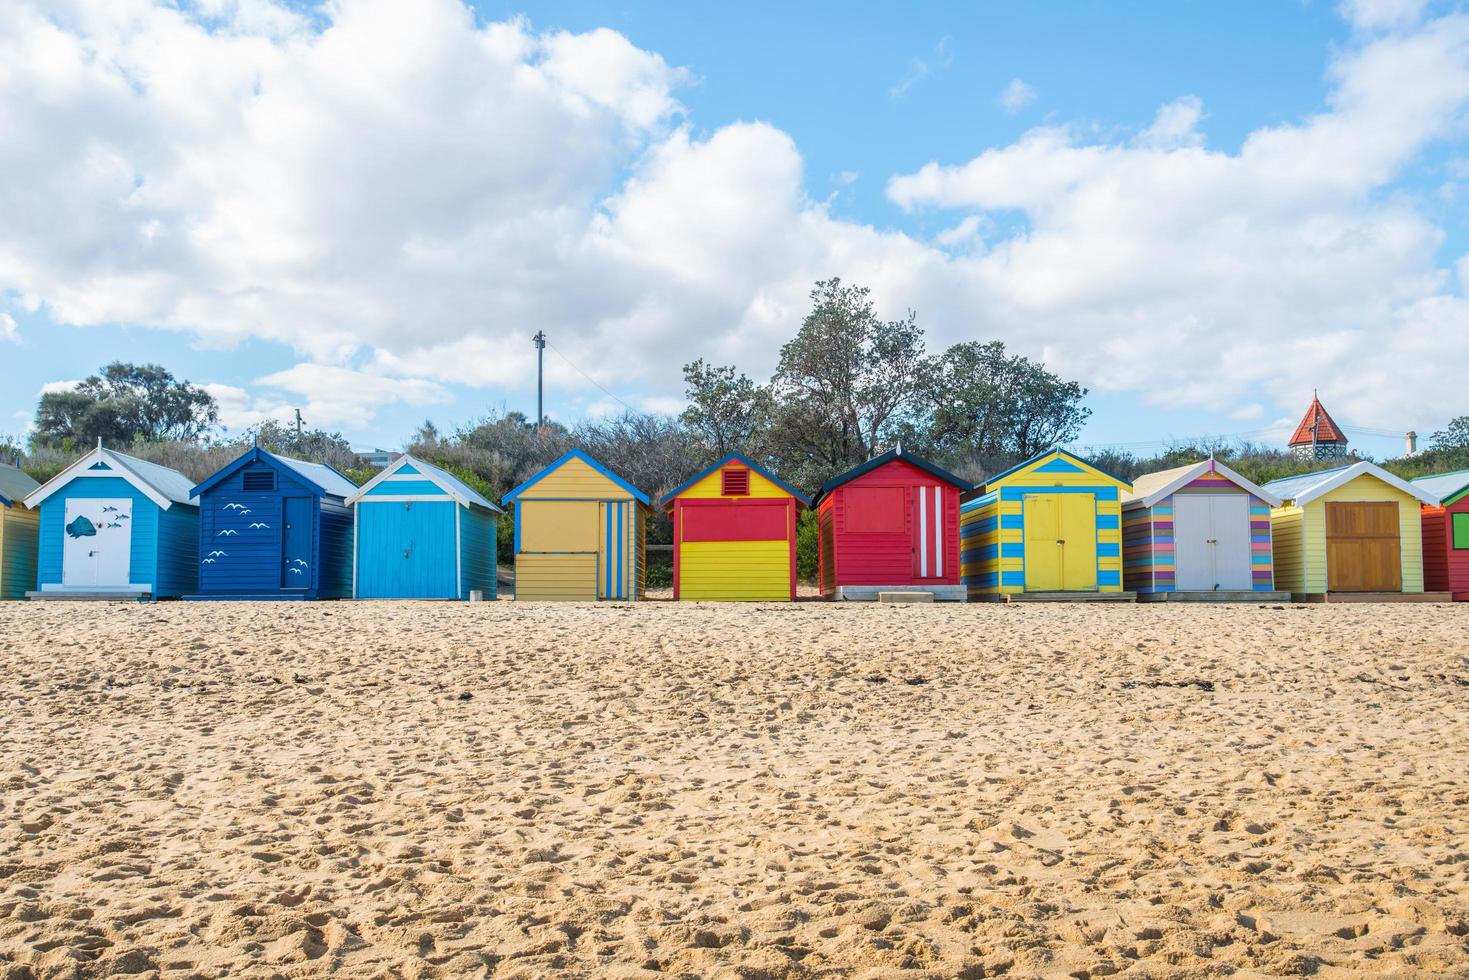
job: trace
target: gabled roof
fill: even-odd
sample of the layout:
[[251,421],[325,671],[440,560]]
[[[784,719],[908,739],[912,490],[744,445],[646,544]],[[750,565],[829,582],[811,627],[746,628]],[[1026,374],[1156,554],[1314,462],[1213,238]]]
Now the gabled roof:
[[212,488],[231,474],[252,462],[261,462],[287,475],[294,475],[318,490],[324,495],[345,499],[358,491],[357,486],[335,469],[325,464],[311,463],[275,454],[256,446],[248,450],[204,481],[190,490],[190,495],[196,497]]
[[1213,459],[1207,459],[1194,463],[1140,476],[1133,483],[1133,490],[1122,497],[1124,507],[1131,505],[1150,507],[1197,479],[1212,475],[1222,477],[1235,484],[1245,491],[1259,498],[1272,507],[1280,507],[1281,501],[1279,497],[1242,476],[1223,463]]
[[1131,483],[1088,462],[1063,448],[1054,448],[1039,453],[1001,473],[987,479],[980,484],[975,485],[975,490],[986,490],[990,487],[1048,457],[1054,456],[1098,473],[1126,487],[1130,487]]
[[405,453],[401,455],[364,485],[356,490],[347,500],[348,505],[355,503],[390,476],[398,473],[404,466],[411,465],[417,474],[430,481],[463,506],[479,506],[501,514],[501,509],[452,474],[438,467]]
[[99,442],[98,446],[27,496],[25,502],[28,507],[37,508],[43,501],[82,474],[98,466],[105,467],[109,474],[125,480],[165,511],[174,503],[192,505],[189,479],[175,470],[102,447]]
[[1417,499],[1428,506],[1436,506],[1441,502],[1437,496],[1394,475],[1368,460],[1347,465],[1274,481],[1264,485],[1264,489],[1269,490],[1287,503],[1302,506],[1362,476],[1370,476]]
[[732,461],[738,461],[793,496],[803,506],[808,507],[812,504],[810,498],[742,454],[737,452],[730,452],[665,495],[659,502],[661,507],[668,507],[675,498],[695,484]]
[[1334,422],[1321,404],[1318,398],[1313,393],[1313,399],[1304,416],[1288,443],[1289,447],[1312,444],[1312,420],[1318,420],[1316,442],[1323,444],[1335,444],[1346,445],[1349,441],[1344,433]]
[[10,506],[24,502],[27,496],[40,487],[39,483],[19,468],[8,464],[0,464],[0,506]]
[[650,498],[614,472],[579,449],[572,449],[503,496],[501,502],[507,504],[543,478],[573,458],[578,459],[632,495],[635,499],[644,504],[650,504]]
[[1455,503],[1469,493],[1469,469],[1447,473],[1418,477],[1409,482],[1427,492],[1439,497],[1444,505]]
[[900,446],[880,454],[857,466],[823,483],[810,503],[812,507],[818,506],[824,497],[839,487],[881,467],[893,461],[905,462],[964,492],[973,488],[973,484],[948,472],[920,457],[905,453]]

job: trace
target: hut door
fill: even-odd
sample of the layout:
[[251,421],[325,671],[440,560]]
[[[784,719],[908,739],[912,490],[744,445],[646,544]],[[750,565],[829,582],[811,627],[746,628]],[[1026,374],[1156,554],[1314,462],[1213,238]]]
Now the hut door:
[[921,579],[943,578],[945,561],[943,527],[949,516],[943,510],[943,487],[918,486],[911,489],[910,495],[913,502],[913,521],[915,569],[915,577]]
[[1402,588],[1398,503],[1390,501],[1377,502],[1332,502],[1326,504],[1326,523],[1328,590],[1342,592],[1399,592]]
[[63,536],[63,585],[70,587],[91,588],[127,587],[130,582],[132,499],[108,499],[68,498],[65,502]]
[[282,559],[281,588],[289,590],[305,590],[310,588],[312,577],[312,566],[314,546],[314,497],[285,497],[283,502]]
[[1175,533],[1175,586],[1178,591],[1248,591],[1253,587],[1250,557],[1248,498],[1242,494],[1180,494],[1173,498]]
[[628,549],[631,545],[631,525],[626,513],[628,505],[622,502],[602,502],[600,509],[600,522],[599,535],[601,544],[598,575],[598,599],[626,599],[630,585],[625,558]]
[[1025,494],[1023,501],[1025,584],[1026,591],[1095,591],[1097,587],[1095,498],[1092,494],[1069,493]]

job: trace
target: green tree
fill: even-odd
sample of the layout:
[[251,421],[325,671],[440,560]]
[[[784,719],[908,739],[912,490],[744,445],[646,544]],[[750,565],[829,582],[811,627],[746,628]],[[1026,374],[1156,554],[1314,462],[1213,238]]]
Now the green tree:
[[969,455],[989,460],[1017,460],[1076,439],[1091,412],[1082,403],[1088,391],[1075,382],[1065,380],[1023,356],[1008,354],[1002,341],[958,343],[925,365],[923,389],[930,415],[925,443],[937,454],[949,456]]
[[274,453],[311,462],[324,463],[345,472],[358,466],[357,456],[341,433],[317,429],[303,429],[298,433],[295,426],[275,419],[267,419],[247,428],[232,444],[240,449],[255,445]]
[[772,403],[769,389],[756,384],[733,367],[707,364],[702,358],[684,366],[685,392],[689,404],[680,417],[681,421],[712,455],[720,458],[730,452],[750,452],[756,436],[768,422]]
[[769,450],[787,478],[810,488],[832,473],[859,464],[892,439],[914,405],[926,359],[922,333],[911,310],[902,320],[882,321],[875,315],[868,288],[843,284],[838,277],[817,282],[811,294],[813,307],[794,338],[783,346],[771,389],[775,404]]
[[39,445],[86,445],[100,438],[115,445],[126,445],[137,441],[196,440],[218,424],[218,407],[213,397],[201,388],[175,378],[172,373],[159,365],[113,362],[69,391],[43,393],[38,404],[32,441]]
[[1460,416],[1450,421],[1446,428],[1434,432],[1429,438],[1429,448],[1433,450],[1440,450],[1469,448],[1469,416]]

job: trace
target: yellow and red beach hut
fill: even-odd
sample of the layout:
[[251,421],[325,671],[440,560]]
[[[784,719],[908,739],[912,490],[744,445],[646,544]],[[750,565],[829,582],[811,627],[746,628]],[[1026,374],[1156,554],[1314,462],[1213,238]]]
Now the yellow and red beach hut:
[[796,597],[796,515],[811,503],[806,496],[739,453],[730,453],[665,496],[659,503],[671,513],[674,537],[674,593],[675,599],[741,601],[790,601]]

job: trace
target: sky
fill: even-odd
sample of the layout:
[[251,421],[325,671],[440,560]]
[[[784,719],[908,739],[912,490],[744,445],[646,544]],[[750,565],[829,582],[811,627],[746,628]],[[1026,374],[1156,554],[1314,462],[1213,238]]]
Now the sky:
[[25,434],[41,391],[74,383],[113,359],[158,363],[213,392],[231,431],[300,409],[308,425],[341,431],[357,446],[399,448],[426,417],[445,431],[506,409],[535,412],[535,331],[546,330],[546,412],[566,422],[628,410],[678,412],[684,364],[700,356],[765,379],[808,308],[812,283],[831,276],[867,285],[882,317],[914,312],[934,352],[959,341],[997,339],[1088,387],[1092,417],[1078,443],[1147,453],[1188,438],[1226,436],[1281,443],[1316,390],[1362,452],[1395,456],[1407,428],[1425,435],[1469,409],[1469,210],[1469,10],[1463,2],[1372,0],[1121,5],[1098,2],[947,5],[502,3],[497,0],[339,0],[323,4],[258,0],[11,0],[0,11],[0,433]]

